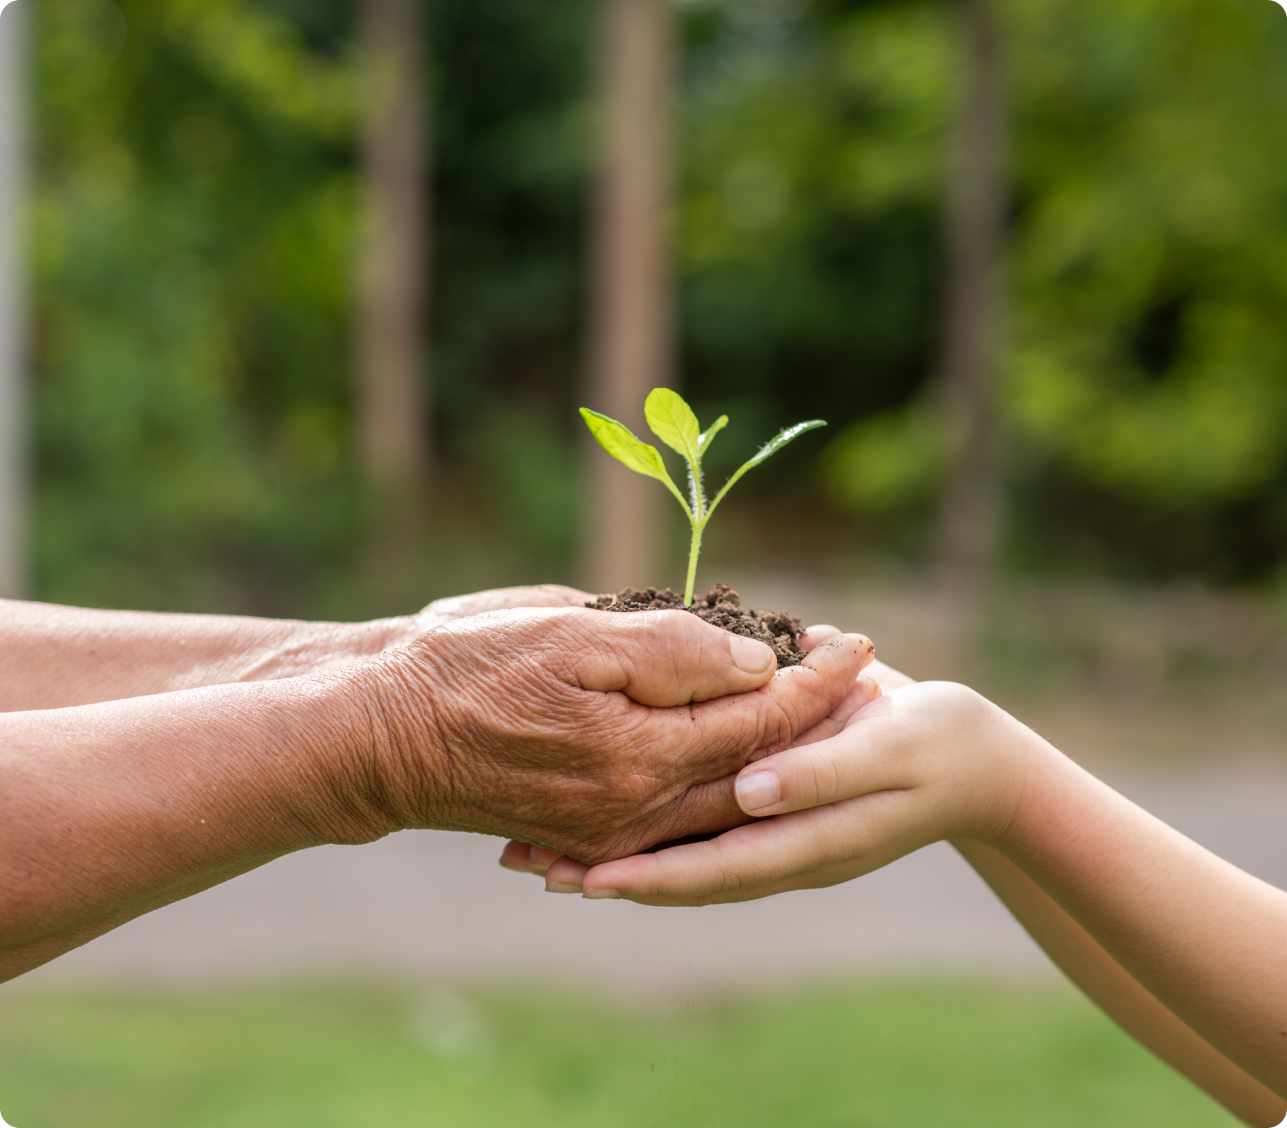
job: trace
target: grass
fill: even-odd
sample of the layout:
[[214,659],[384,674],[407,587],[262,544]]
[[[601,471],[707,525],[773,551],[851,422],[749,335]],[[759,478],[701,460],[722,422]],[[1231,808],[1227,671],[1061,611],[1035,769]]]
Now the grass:
[[759,1128],[1086,1128],[1226,1128],[1235,1121],[1140,1049],[1068,989],[950,983],[904,983],[846,987],[648,1012],[565,992],[522,989],[489,990],[328,984],[257,988],[192,996],[10,990],[0,994],[0,1113],[18,1128],[525,1128]]

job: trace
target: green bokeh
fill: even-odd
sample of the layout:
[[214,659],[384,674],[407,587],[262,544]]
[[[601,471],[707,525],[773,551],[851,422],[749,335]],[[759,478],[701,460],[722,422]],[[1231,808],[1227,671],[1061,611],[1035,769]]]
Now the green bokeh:
[[[34,208],[37,477],[34,509],[37,595],[59,601],[300,614],[366,612],[392,600],[368,553],[374,515],[352,460],[351,286],[357,198],[353,5],[337,0],[61,0],[34,6],[37,153]],[[1013,114],[1011,351],[1004,376],[1010,568],[1233,584],[1271,583],[1287,566],[1287,165],[1287,24],[1270,0],[1000,0]],[[682,390],[701,417],[733,420],[708,469],[716,480],[786,423],[812,417],[831,422],[826,437],[795,445],[733,502],[743,516],[787,512],[837,546],[917,556],[941,483],[941,451],[924,413],[939,346],[946,128],[961,67],[948,5],[924,0],[710,0],[682,6],[675,214],[679,364]],[[580,536],[576,409],[584,376],[593,146],[594,12],[592,0],[435,0],[425,7],[434,156],[431,380],[437,459],[432,537],[417,552],[406,589],[441,595],[480,558],[488,579],[568,579]],[[753,561],[757,538],[714,534],[711,551]]]
[[0,1109],[19,1128],[390,1128],[421,1124],[457,1128],[523,1125],[527,1128],[783,1128],[904,1128],[912,1124],[948,1128],[1217,1128],[1235,1121],[1121,1034],[1078,995],[1056,987],[986,986],[951,981],[822,988],[754,1001],[732,999],[649,1011],[551,990],[327,986],[249,989],[200,996],[59,994],[14,990],[0,997]]

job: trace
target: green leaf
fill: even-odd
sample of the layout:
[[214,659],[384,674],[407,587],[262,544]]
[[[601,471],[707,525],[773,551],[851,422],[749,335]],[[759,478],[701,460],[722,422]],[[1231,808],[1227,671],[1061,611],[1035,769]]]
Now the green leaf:
[[680,502],[688,513],[689,506],[668,473],[659,451],[653,446],[640,440],[623,424],[602,414],[583,407],[580,412],[593,436],[607,452],[630,469],[640,474],[660,480]]
[[666,388],[656,388],[648,396],[645,402],[645,414],[649,427],[663,442],[688,460],[694,468],[700,460],[700,428],[697,418],[687,403],[675,392]]
[[738,470],[739,474],[763,462],[801,435],[809,431],[827,426],[826,420],[813,420],[799,423],[782,431],[767,443],[750,459]]
[[668,476],[659,451],[655,447],[640,440],[624,425],[611,418],[583,407],[580,412],[592,434],[607,452],[632,470],[644,475],[660,479]]
[[735,483],[748,471],[766,460],[802,434],[827,425],[824,420],[812,420],[795,425],[782,431],[767,443],[750,459],[739,468],[725,484],[712,502],[707,512],[707,519]]
[[698,443],[699,456],[704,456],[711,442],[717,433],[723,429],[729,422],[728,417],[725,415],[720,417],[715,422],[708,430],[700,435]]

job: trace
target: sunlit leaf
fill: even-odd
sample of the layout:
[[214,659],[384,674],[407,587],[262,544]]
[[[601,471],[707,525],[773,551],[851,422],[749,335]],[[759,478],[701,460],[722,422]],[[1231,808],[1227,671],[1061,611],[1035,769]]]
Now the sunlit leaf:
[[708,517],[734,484],[748,471],[766,460],[802,434],[827,425],[824,420],[813,420],[797,424],[782,431],[767,443],[750,459],[739,468],[726,483],[713,500],[707,513]]
[[750,459],[738,470],[739,474],[761,463],[804,433],[827,425],[825,420],[814,420],[800,423],[782,431],[767,443]]
[[658,480],[665,484],[688,511],[688,506],[667,471],[659,451],[653,446],[642,441],[621,423],[607,416],[583,407],[580,412],[593,436],[608,453],[633,471]]
[[697,417],[681,396],[668,388],[656,388],[648,396],[645,402],[645,416],[651,430],[665,443],[695,466],[700,458],[701,431]]
[[924,398],[906,407],[863,418],[846,427],[830,441],[819,460],[821,478],[830,500],[840,508],[862,513],[892,512],[912,506],[933,494],[946,470],[950,443],[940,413]]

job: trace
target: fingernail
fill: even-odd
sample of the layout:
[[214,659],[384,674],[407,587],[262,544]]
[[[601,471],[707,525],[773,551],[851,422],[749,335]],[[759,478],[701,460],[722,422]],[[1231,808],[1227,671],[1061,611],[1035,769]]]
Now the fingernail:
[[567,882],[553,881],[547,881],[546,886],[546,892],[568,894],[575,894],[582,893],[582,888],[580,884],[575,884]]
[[745,813],[752,814],[776,804],[780,797],[780,780],[773,770],[762,770],[738,777],[735,786],[735,793],[738,804]]
[[584,899],[620,899],[622,895],[619,891],[613,889],[601,888],[595,888],[583,892]]
[[561,855],[558,851],[533,845],[530,852],[530,866],[537,874],[544,874]]
[[734,663],[744,672],[751,674],[760,674],[770,668],[775,662],[774,652],[768,645],[755,639],[737,635],[730,635],[730,649]]

